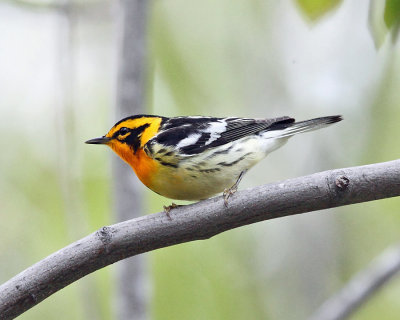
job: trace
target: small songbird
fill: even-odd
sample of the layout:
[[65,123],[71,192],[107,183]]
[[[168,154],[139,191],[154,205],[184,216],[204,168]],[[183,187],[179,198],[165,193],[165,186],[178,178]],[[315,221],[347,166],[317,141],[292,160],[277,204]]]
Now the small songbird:
[[287,116],[270,119],[257,119],[232,117],[224,118],[197,116],[183,116],[170,118],[161,116],[149,115],[135,115],[123,119],[115,124],[105,136],[85,141],[89,144],[104,144],[110,147],[125,161],[131,166],[142,183],[155,192],[169,198],[183,200],[203,200],[223,191],[226,206],[228,199],[237,189],[239,183],[245,172],[271,152],[282,146],[293,135],[322,128],[342,120],[340,115],[317,118],[298,122]]

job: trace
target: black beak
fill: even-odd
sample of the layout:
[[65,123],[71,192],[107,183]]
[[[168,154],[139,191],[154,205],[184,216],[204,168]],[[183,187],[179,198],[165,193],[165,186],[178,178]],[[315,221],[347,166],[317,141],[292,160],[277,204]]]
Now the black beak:
[[87,144],[106,144],[112,139],[104,136],[102,137],[91,139],[85,142]]

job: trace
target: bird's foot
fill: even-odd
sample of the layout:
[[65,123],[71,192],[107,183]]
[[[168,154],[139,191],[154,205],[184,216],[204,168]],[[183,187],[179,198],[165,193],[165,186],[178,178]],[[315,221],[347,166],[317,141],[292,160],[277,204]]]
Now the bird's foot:
[[225,207],[228,207],[228,198],[238,191],[238,186],[244,175],[247,171],[248,170],[245,170],[241,172],[237,180],[234,185],[229,188],[224,190],[223,195]]
[[231,196],[235,193],[236,193],[238,189],[237,185],[235,185],[230,188],[225,189],[223,193],[223,195],[225,207],[228,207],[228,201],[230,197]]
[[178,205],[174,203],[170,204],[172,205],[166,206],[164,205],[163,207],[164,211],[166,214],[169,220],[173,220],[172,219],[170,216],[170,212],[171,210],[176,208],[180,206],[181,205]]

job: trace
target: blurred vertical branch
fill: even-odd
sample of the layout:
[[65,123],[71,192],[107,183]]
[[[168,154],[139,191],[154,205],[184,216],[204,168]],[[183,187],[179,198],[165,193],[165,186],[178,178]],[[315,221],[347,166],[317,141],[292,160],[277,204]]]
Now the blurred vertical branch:
[[[56,110],[56,128],[58,143],[57,156],[58,154],[58,171],[63,200],[65,221],[69,238],[73,239],[80,234],[79,229],[82,225],[83,221],[75,212],[82,212],[82,208],[79,207],[79,196],[75,179],[78,174],[78,163],[75,141],[76,132],[75,127],[75,120],[74,103],[75,97],[74,82],[75,78],[74,69],[74,59],[73,48],[75,44],[74,37],[74,29],[75,19],[71,1],[67,0],[57,9],[58,17],[58,24],[57,53],[58,61],[57,80],[59,93],[58,106]],[[85,233],[86,229],[81,230]],[[77,219],[80,219],[78,224]]]
[[[62,192],[64,211],[64,218],[68,236],[69,239],[74,239],[78,236],[87,231],[87,227],[81,197],[82,191],[80,182],[81,178],[79,167],[79,158],[76,145],[75,100],[75,75],[74,70],[75,66],[74,51],[75,41],[74,37],[77,19],[77,15],[74,2],[70,0],[62,0],[53,9],[58,13],[58,26],[57,51],[58,61],[57,80],[59,93],[58,106],[56,113],[56,128],[58,143],[58,177]],[[93,278],[87,278],[84,283],[79,286],[79,293],[83,302],[81,305],[84,310],[85,317],[92,319],[100,319],[99,308],[100,302],[89,293],[97,291],[96,284]]]
[[[147,46],[146,39],[148,1],[142,0],[120,0],[116,18],[118,23],[117,30],[118,43],[116,105],[116,115],[118,119],[134,114],[142,113],[145,101],[145,71]],[[116,304],[117,318],[121,320],[131,319],[134,314],[136,319],[147,319],[146,308],[147,304],[146,283],[146,276],[144,256],[137,256],[124,261],[118,265],[117,282],[117,296]],[[113,165],[115,201],[115,206],[118,222],[134,218],[132,214],[141,215],[143,211],[142,195],[137,180],[131,172],[131,168],[115,158]]]

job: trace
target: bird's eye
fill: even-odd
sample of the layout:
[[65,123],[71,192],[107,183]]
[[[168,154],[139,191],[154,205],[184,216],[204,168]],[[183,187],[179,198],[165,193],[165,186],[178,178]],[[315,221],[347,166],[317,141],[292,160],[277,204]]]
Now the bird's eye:
[[128,133],[129,133],[129,129],[126,127],[122,127],[121,129],[120,127],[119,134],[119,135],[123,136],[124,135]]

